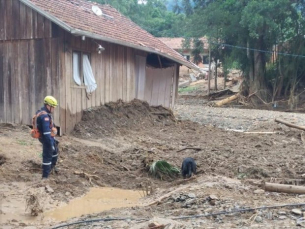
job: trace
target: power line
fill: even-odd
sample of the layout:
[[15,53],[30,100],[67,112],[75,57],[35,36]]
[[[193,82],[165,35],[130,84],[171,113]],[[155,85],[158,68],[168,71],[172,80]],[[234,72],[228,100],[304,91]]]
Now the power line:
[[266,53],[272,54],[276,54],[285,56],[298,57],[305,58],[305,55],[291,54],[290,53],[278,52],[266,50],[257,49],[251,48],[240,46],[233,45],[222,43],[211,43],[214,44],[219,45],[232,48],[236,48],[241,49],[254,51]]
[[[224,211],[213,213],[194,215],[182,216],[170,218],[173,220],[179,220],[197,218],[208,217],[212,216],[225,215],[233,214],[235,213],[250,212],[258,210],[273,209],[287,207],[305,206],[305,203],[300,203],[296,204],[288,204],[269,206],[264,206],[260,207],[252,208],[234,209],[230,211]],[[96,219],[84,220],[71,223],[63,224],[50,228],[52,229],[56,229],[66,227],[68,227],[72,225],[85,224],[90,224],[95,222],[99,222],[120,221],[127,221],[125,220],[132,221],[140,221],[144,222],[150,220],[147,218],[138,218],[140,219],[132,218],[99,218],[101,219]]]

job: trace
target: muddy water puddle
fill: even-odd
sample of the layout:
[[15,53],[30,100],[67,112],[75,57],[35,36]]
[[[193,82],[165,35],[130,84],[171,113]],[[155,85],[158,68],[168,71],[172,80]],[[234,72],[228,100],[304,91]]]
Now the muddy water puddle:
[[140,206],[141,204],[140,202],[141,194],[139,191],[118,189],[116,188],[105,187],[101,188],[92,188],[85,196],[71,200],[67,205],[60,207],[48,212],[44,213],[45,218],[51,218],[57,221],[65,221],[72,218],[77,217],[84,215],[98,213],[102,211],[109,210],[115,208],[131,207],[136,206]]

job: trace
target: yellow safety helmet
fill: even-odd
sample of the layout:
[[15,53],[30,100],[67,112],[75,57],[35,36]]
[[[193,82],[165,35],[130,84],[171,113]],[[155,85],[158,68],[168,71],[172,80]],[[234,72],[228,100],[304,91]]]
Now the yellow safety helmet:
[[56,107],[58,104],[57,100],[52,96],[46,96],[44,99],[44,104],[46,104],[52,107]]

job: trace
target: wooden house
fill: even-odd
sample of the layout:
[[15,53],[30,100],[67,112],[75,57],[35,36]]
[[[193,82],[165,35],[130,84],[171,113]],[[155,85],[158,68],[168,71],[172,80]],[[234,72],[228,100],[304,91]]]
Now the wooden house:
[[152,105],[162,105],[169,108],[174,105],[177,92],[177,85],[180,65],[184,65],[190,68],[198,68],[186,60],[178,53],[122,15],[109,5],[102,5],[84,0],[0,0],[0,123],[18,123],[30,125],[32,116],[43,104],[43,100],[46,95],[51,95],[58,99],[59,105],[54,115],[55,122],[60,129],[61,134],[70,132],[81,118],[83,110],[121,99],[128,102],[135,98],[146,101]]
[[[159,39],[168,46],[181,54],[185,59],[189,61],[193,61],[194,58],[192,54],[193,48],[193,44],[194,43],[190,42],[189,47],[184,47],[183,44],[185,41],[185,39],[180,37],[178,38],[160,37]],[[208,56],[209,54],[209,50],[208,41],[206,37],[203,37],[199,39],[202,41],[203,45],[203,50],[200,54],[200,55],[202,59],[202,64],[208,64],[209,62]]]

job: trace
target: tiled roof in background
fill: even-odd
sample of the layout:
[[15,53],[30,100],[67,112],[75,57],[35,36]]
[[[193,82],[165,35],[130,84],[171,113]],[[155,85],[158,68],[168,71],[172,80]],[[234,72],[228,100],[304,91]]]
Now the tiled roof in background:
[[[159,39],[168,46],[173,49],[177,50],[182,49],[182,43],[184,40],[184,38],[172,38],[164,37],[160,37]],[[208,42],[206,38],[204,37],[203,36],[200,40],[202,41],[204,45],[204,49],[208,49]]]
[[[197,67],[184,59],[181,55],[158,39],[137,25],[129,19],[121,14],[115,9],[108,5],[103,5],[85,0],[19,0],[22,2],[36,10],[41,12],[51,20],[73,33],[77,30],[79,32],[86,32],[94,36],[94,38],[120,44],[142,50],[160,54],[179,63],[195,69]],[[92,10],[92,6],[96,5],[103,11],[103,16],[97,16]]]

